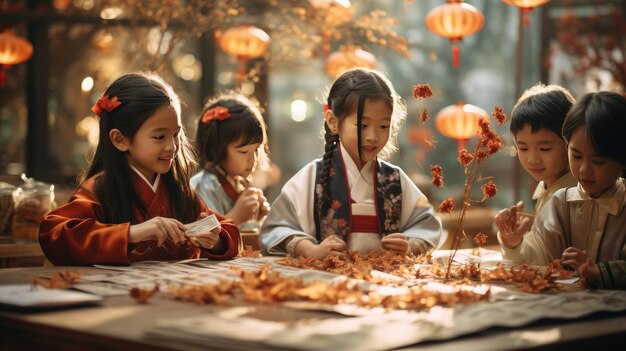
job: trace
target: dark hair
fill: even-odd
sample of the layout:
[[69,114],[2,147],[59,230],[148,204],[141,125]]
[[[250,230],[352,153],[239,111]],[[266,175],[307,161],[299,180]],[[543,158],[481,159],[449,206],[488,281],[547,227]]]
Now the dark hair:
[[[380,73],[366,68],[356,68],[345,72],[334,81],[328,92],[326,102],[329,108],[341,123],[343,119],[355,112],[357,113],[357,125],[359,158],[361,158],[361,127],[364,105],[366,100],[383,100],[392,111],[389,140],[381,152],[383,158],[397,149],[396,139],[400,124],[406,116],[406,107],[403,101],[395,91],[390,81]],[[324,132],[325,148],[322,162],[323,166],[320,172],[320,182],[323,188],[322,201],[317,204],[319,213],[321,217],[325,216],[330,206],[328,177],[332,164],[332,154],[339,142],[338,134],[333,134],[326,123],[324,123]]]
[[626,138],[623,133],[626,129],[626,97],[618,93],[602,91],[594,93],[588,93],[582,96],[572,108],[568,114],[562,129],[562,134],[566,141],[569,142],[574,132],[580,128],[586,128],[588,137],[593,147],[599,156],[620,162],[623,167],[626,167]]
[[[268,162],[267,158],[268,150],[266,125],[259,108],[247,98],[239,94],[225,94],[209,101],[205,106],[198,121],[196,140],[200,167],[206,170],[213,171],[216,166],[226,160],[228,144],[239,141],[239,147],[255,143],[261,144],[257,161],[261,164]],[[229,118],[222,120],[213,120],[205,124],[202,117],[207,111],[217,107],[223,107],[228,108]]]
[[[127,162],[126,155],[114,146],[109,135],[111,129],[117,129],[126,137],[132,139],[144,122],[154,115],[159,108],[166,106],[173,108],[179,117],[181,109],[179,98],[170,86],[154,73],[139,73],[124,74],[114,81],[103,94],[112,99],[116,97],[121,104],[109,112],[103,110],[99,117],[99,142],[90,165],[83,177],[83,181],[102,172],[102,176],[96,179],[94,190],[102,205],[106,221],[112,223],[134,222],[132,210],[136,206],[146,211],[137,194],[132,183],[132,170]],[[200,210],[200,204],[189,183],[191,173],[196,164],[194,155],[183,130],[179,133],[180,143],[173,165],[167,173],[161,176],[168,190],[170,211],[184,224],[196,220]]]
[[530,125],[532,133],[541,128],[545,128],[560,136],[563,123],[568,112],[575,101],[570,92],[566,89],[558,85],[546,85],[539,83],[534,86],[526,90],[518,100],[511,113],[510,130],[514,136],[526,125]]

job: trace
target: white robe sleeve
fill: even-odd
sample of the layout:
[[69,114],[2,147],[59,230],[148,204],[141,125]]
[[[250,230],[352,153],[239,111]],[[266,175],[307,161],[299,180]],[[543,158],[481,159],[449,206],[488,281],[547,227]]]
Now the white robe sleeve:
[[523,262],[536,265],[545,265],[551,262],[556,258],[561,258],[563,251],[566,247],[565,234],[570,229],[569,216],[569,206],[567,202],[565,193],[567,189],[560,189],[555,193],[554,197],[543,206],[533,224],[530,231],[525,234],[521,243],[515,248],[507,248],[502,241],[499,232],[498,237],[504,258],[512,260],[517,263]]
[[190,181],[191,187],[195,190],[199,197],[203,200],[207,207],[214,211],[224,215],[230,211],[234,205],[234,201],[230,199],[219,182],[218,177],[208,171],[201,171],[192,177]]
[[[433,207],[425,196],[403,170],[399,169],[402,189],[402,208],[400,224],[400,232],[408,238],[410,242],[414,239],[423,240],[432,247],[436,248],[441,247],[446,240],[446,236],[443,231],[441,221],[435,214]],[[418,250],[423,252],[423,246],[417,242],[411,247],[422,247]]]
[[260,234],[260,244],[263,254],[278,255],[283,255],[287,254],[284,240],[296,237],[304,238],[316,244],[315,233],[315,225],[313,215],[314,193],[316,170],[316,161],[313,161],[304,167],[284,185],[280,194],[272,204],[271,209],[262,226]]

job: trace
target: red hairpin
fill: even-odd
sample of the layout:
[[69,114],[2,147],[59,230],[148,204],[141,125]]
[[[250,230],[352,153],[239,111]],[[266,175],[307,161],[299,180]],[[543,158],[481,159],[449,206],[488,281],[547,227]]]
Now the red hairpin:
[[91,111],[95,113],[99,118],[103,110],[110,112],[116,108],[121,104],[116,95],[110,100],[108,95],[104,95],[99,98],[95,104],[91,107]]
[[231,117],[231,115],[229,112],[228,108],[221,106],[217,106],[215,107],[210,109],[206,111],[202,117],[202,123],[207,124],[214,120],[221,121],[227,119]]
[[324,104],[323,107],[323,111],[325,112],[329,110],[330,108],[328,104]]

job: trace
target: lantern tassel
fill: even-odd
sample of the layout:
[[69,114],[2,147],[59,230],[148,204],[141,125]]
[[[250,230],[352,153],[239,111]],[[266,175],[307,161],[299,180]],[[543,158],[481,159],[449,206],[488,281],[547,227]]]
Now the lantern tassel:
[[0,89],[4,89],[5,88],[6,78],[6,69],[5,65],[0,64]]
[[525,9],[522,9],[523,16],[522,14],[524,28],[529,28],[530,24],[530,13],[532,10],[533,9],[524,8]]
[[457,44],[453,44],[452,50],[453,58],[453,64],[454,68],[458,68],[459,67],[460,59],[460,50]]

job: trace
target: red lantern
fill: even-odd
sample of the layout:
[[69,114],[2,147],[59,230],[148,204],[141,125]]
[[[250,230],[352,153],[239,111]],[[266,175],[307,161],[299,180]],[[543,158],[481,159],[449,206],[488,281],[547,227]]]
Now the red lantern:
[[480,117],[490,118],[486,111],[479,107],[474,105],[459,102],[446,107],[439,112],[435,118],[435,126],[440,133],[457,141],[459,149],[463,148],[466,141],[470,138],[477,135],[478,127],[478,121]]
[[374,68],[376,65],[376,60],[374,55],[357,47],[343,47],[338,51],[331,53],[326,60],[325,70],[328,75],[333,78],[337,77],[344,72],[350,69],[358,67]]
[[5,84],[6,74],[6,70],[12,65],[21,63],[27,60],[32,56],[33,48],[29,41],[15,35],[11,31],[0,33],[0,88],[3,88]]
[[239,59],[240,63],[239,74],[239,79],[245,75],[245,63],[248,59],[259,57],[265,54],[269,48],[270,36],[265,32],[259,28],[249,25],[244,25],[228,29],[224,33],[219,32],[216,34],[220,46],[226,53]]
[[529,18],[529,14],[534,8],[544,4],[551,0],[503,0],[503,2],[519,7],[523,13],[523,17],[524,27],[528,27],[530,22]]
[[465,3],[461,0],[448,0],[447,3],[436,7],[429,12],[426,17],[426,24],[430,31],[434,33],[448,38],[453,44],[453,66],[458,69],[460,53],[457,43],[462,41],[463,37],[473,34],[481,29],[484,24],[484,16],[478,9],[471,5]]

